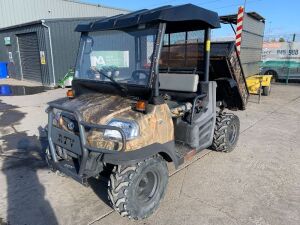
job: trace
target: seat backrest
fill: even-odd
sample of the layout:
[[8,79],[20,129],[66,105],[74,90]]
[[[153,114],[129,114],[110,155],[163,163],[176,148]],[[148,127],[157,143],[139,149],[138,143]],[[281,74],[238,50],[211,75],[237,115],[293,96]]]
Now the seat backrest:
[[167,73],[160,73],[159,76],[160,85],[160,89],[165,90],[175,91],[190,92],[197,92],[198,82],[199,82],[199,78],[198,74],[187,74]]

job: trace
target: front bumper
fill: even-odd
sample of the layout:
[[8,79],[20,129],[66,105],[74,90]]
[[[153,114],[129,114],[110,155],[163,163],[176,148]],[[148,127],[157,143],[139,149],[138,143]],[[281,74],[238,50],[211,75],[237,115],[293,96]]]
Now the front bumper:
[[[126,147],[126,138],[125,134],[123,130],[117,127],[112,126],[87,123],[83,120],[81,114],[75,110],[75,111],[58,104],[50,103],[47,110],[48,116],[48,130],[49,152],[54,167],[59,170],[63,170],[59,165],[60,163],[57,156],[56,150],[56,146],[59,146],[79,156],[80,158],[80,163],[79,167],[78,176],[82,176],[85,175],[85,171],[90,151],[91,152],[95,152],[101,154],[116,154],[125,151]],[[92,130],[104,131],[107,130],[113,130],[117,131],[121,134],[122,140],[121,138],[122,148],[118,151],[113,151],[108,149],[98,148],[89,145],[87,141],[87,129]],[[72,114],[78,124],[79,136],[71,132],[66,131],[62,129],[57,128],[53,126],[54,114],[53,109],[57,109],[67,113]]]
[[[126,150],[126,137],[124,131],[120,128],[112,126],[86,123],[79,112],[75,110],[72,110],[56,103],[49,103],[49,106],[47,110],[48,116],[48,132],[49,150],[47,154],[47,159],[48,163],[54,170],[58,170],[83,184],[87,185],[87,178],[99,175],[105,163],[116,165],[130,165],[146,159],[154,155],[163,153],[171,159],[175,166],[176,169],[181,162],[174,151],[175,147],[174,140],[163,144],[158,143],[154,143],[136,150],[127,152]],[[102,148],[97,148],[89,145],[87,141],[87,130],[92,130],[90,129],[104,131],[108,129],[120,132],[122,139],[120,142],[122,144],[120,150],[114,150]],[[57,128],[53,126],[54,114],[53,109],[57,109],[72,114],[78,125],[79,135]],[[58,160],[56,148],[58,146],[66,149],[79,159],[79,166],[76,168],[66,160]],[[91,159],[96,158],[96,162],[92,162],[96,168],[94,166],[91,172]]]

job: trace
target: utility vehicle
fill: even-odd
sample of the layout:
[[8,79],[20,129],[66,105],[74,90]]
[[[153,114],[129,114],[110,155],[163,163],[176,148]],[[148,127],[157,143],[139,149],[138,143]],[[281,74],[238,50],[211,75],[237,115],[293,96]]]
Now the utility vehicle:
[[[135,219],[145,219],[156,210],[165,193],[168,180],[168,162],[173,163],[176,168],[197,153],[206,148],[222,152],[230,152],[235,148],[239,135],[239,119],[235,114],[224,113],[224,109],[237,110],[244,110],[249,93],[248,93],[238,56],[233,45],[214,45],[212,50],[210,41],[211,29],[220,27],[218,14],[191,4],[176,6],[165,6],[150,10],[141,10],[128,14],[106,18],[90,24],[77,26],[76,31],[81,32],[81,39],[74,79],[72,83],[72,90],[68,92],[69,98],[60,99],[50,103],[48,109],[48,130],[49,148],[47,152],[47,160],[52,169],[59,171],[88,186],[88,178],[95,177],[108,168],[112,168],[108,188],[108,195],[113,207],[123,216]],[[210,62],[210,51],[215,61]]]

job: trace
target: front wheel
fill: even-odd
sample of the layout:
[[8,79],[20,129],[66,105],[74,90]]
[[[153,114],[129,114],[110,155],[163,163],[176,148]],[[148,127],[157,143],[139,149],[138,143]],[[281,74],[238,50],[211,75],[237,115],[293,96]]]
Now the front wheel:
[[161,156],[157,155],[157,156],[152,157],[133,165],[116,166],[110,177],[108,194],[114,208],[122,216],[126,216],[135,219],[143,219],[149,216],[158,208],[159,204],[165,193],[168,180],[168,169],[165,161]]
[[217,116],[213,139],[213,142],[211,148],[216,151],[225,152],[231,152],[235,147],[237,143],[239,137],[240,123],[239,119],[236,115],[232,114],[228,114],[224,113],[226,114],[221,114]]

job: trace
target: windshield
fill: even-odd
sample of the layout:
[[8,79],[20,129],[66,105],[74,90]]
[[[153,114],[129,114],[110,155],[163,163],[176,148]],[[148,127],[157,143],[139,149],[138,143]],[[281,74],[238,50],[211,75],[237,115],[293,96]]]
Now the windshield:
[[150,28],[133,29],[124,31],[118,30],[110,30],[91,32],[87,35],[82,35],[80,46],[80,51],[78,57],[75,75],[75,79],[86,79],[123,84],[142,85],[148,85],[151,66],[158,27],[152,27]]

